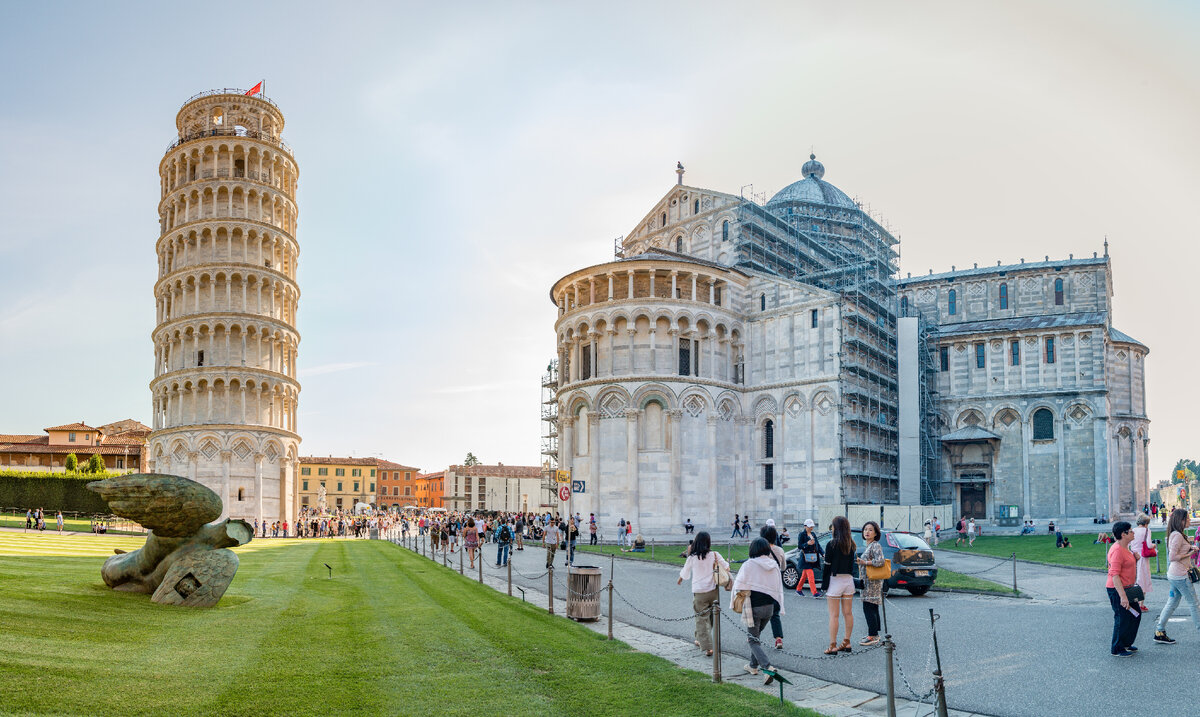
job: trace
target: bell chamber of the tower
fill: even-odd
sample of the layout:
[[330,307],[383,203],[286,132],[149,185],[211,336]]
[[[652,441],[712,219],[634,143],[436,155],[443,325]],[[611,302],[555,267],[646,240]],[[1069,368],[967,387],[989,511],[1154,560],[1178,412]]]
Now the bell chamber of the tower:
[[296,186],[299,171],[290,147],[280,139],[285,119],[276,104],[261,96],[228,89],[203,92],[186,101],[176,116],[177,136],[160,160],[160,236],[157,242],[158,278],[154,288],[157,324],[154,331],[153,430],[149,445],[151,470],[190,477],[214,489],[223,498],[226,516],[265,521],[294,520],[300,504],[296,483],[299,437],[296,422],[300,389],[296,364],[300,337],[295,325],[300,292],[295,276],[298,262]]

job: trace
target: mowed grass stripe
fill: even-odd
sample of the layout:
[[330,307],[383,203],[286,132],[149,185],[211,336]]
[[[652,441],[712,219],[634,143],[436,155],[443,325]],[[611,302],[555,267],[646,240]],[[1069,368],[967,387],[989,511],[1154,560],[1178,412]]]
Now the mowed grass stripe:
[[[0,631],[0,694],[14,696],[22,711],[44,714],[204,714],[287,715],[320,713],[478,715],[482,710],[514,714],[813,714],[781,707],[769,697],[732,685],[712,685],[707,676],[686,671],[517,601],[384,541],[279,541],[262,541],[274,549],[243,552],[239,574],[219,606],[208,611],[168,608],[151,604],[147,596],[109,591],[99,579],[100,557],[0,556],[0,621],[15,629]],[[10,536],[0,533],[0,552],[9,548]]]

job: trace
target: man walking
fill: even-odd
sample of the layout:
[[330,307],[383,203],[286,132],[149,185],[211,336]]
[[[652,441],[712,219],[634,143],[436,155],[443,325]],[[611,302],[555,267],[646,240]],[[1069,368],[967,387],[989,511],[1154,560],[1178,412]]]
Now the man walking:
[[589,521],[590,545],[597,545],[597,531],[598,527],[595,518],[594,513],[591,513]]
[[496,532],[497,548],[497,556],[496,567],[506,566],[508,562],[512,540],[512,530],[507,522],[500,526]]
[[736,537],[740,537],[741,533],[741,528],[740,515],[735,513],[735,518],[733,522],[733,531],[730,537],[732,538]]
[[546,549],[546,569],[552,569],[554,558],[560,538],[560,534],[558,526],[556,522],[550,522],[546,527],[543,536],[543,543]]

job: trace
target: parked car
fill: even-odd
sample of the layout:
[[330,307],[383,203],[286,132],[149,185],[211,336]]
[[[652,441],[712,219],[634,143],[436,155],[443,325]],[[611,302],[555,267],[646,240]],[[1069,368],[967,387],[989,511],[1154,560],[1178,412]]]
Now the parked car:
[[[881,542],[885,558],[891,561],[892,577],[883,583],[883,590],[903,588],[913,595],[924,595],[936,582],[937,570],[932,549],[920,536],[907,532],[884,530]],[[795,589],[800,580],[802,560],[799,548],[785,553],[786,563],[783,573],[783,583],[789,589]],[[857,548],[856,555],[861,556],[864,545],[860,530],[856,529],[852,531]],[[827,549],[833,534],[827,532],[817,536],[823,552]],[[857,588],[863,588],[857,564],[854,573],[854,583]],[[817,571],[818,580],[821,574]]]

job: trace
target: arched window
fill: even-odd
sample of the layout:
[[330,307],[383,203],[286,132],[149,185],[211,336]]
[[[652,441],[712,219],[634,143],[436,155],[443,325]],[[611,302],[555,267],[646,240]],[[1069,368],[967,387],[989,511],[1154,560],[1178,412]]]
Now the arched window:
[[664,211],[661,215],[661,222],[662,226],[666,226],[667,222],[667,215]]
[[1034,412],[1032,419],[1033,427],[1033,440],[1054,440],[1054,421],[1052,412],[1048,409],[1042,408]]
[[955,289],[949,290],[948,311],[949,315],[956,315],[957,311],[957,294]]
[[239,488],[238,491],[238,495],[237,500],[240,501],[244,501],[245,499],[245,489],[243,488]]
[[1000,309],[1004,310],[1008,309],[1008,288],[1006,283],[1002,283],[999,288],[999,295]]
[[694,200],[694,204],[693,213],[697,215],[700,211],[700,202],[699,198]]
[[727,219],[722,225],[722,241],[729,241],[729,223]]
[[1060,306],[1064,304],[1064,283],[1062,278],[1057,278],[1054,283],[1054,304]]
[[683,240],[682,236],[676,238],[675,246],[675,250],[678,254],[683,252]]
[[900,312],[901,316],[907,316],[908,310],[908,305],[909,305],[907,296],[902,296],[900,305],[902,310]]
[[760,295],[760,310],[765,312],[766,308],[766,300],[765,293]]
[[763,423],[763,458],[774,458],[774,428],[773,421],[769,419]]

